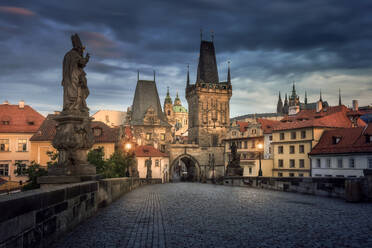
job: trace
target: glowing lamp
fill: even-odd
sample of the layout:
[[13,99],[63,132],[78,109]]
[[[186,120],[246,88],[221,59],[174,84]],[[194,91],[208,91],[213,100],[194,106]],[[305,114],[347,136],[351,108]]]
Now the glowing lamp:
[[126,143],[125,146],[125,150],[127,150],[127,151],[131,149],[132,147],[131,143]]
[[262,149],[263,148],[263,144],[261,143],[260,143],[257,145],[259,149]]

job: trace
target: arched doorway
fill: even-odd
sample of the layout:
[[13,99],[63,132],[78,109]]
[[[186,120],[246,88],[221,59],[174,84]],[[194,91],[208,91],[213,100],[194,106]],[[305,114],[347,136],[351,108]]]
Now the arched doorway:
[[195,182],[199,181],[200,169],[200,167],[196,159],[191,156],[187,154],[184,154],[175,159],[172,163],[170,170],[170,180],[173,182],[177,182],[181,181],[188,182]]

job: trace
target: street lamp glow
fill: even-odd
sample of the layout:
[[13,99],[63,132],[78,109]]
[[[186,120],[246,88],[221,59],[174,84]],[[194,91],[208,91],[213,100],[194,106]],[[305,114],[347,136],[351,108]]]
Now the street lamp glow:
[[259,143],[258,146],[259,149],[262,149],[263,148],[263,144],[261,143]]
[[132,146],[131,143],[126,143],[125,146],[125,150],[129,151],[130,150]]

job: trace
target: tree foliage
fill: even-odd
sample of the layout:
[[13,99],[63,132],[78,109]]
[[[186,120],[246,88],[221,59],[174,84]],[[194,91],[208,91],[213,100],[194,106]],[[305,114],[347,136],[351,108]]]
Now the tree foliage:
[[28,176],[28,180],[26,185],[21,189],[26,190],[36,189],[40,187],[40,186],[37,182],[37,178],[42,176],[46,176],[47,174],[47,170],[38,164],[34,161],[32,161],[30,165],[25,169],[24,169],[22,173]]
[[91,150],[88,154],[88,161],[92,164],[96,166],[97,170],[97,174],[102,174],[106,178],[126,177],[128,174],[129,168],[134,165],[135,161],[134,155],[127,154],[121,151],[116,151],[111,155],[109,159],[105,160],[104,155],[103,147],[99,147],[99,148]]

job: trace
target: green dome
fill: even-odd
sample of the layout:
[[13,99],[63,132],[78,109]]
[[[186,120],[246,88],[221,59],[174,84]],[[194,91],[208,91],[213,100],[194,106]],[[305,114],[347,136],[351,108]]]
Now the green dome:
[[186,107],[185,109],[183,106],[176,105],[178,106],[173,106],[173,111],[176,113],[181,113],[179,112],[186,113],[187,113]]

